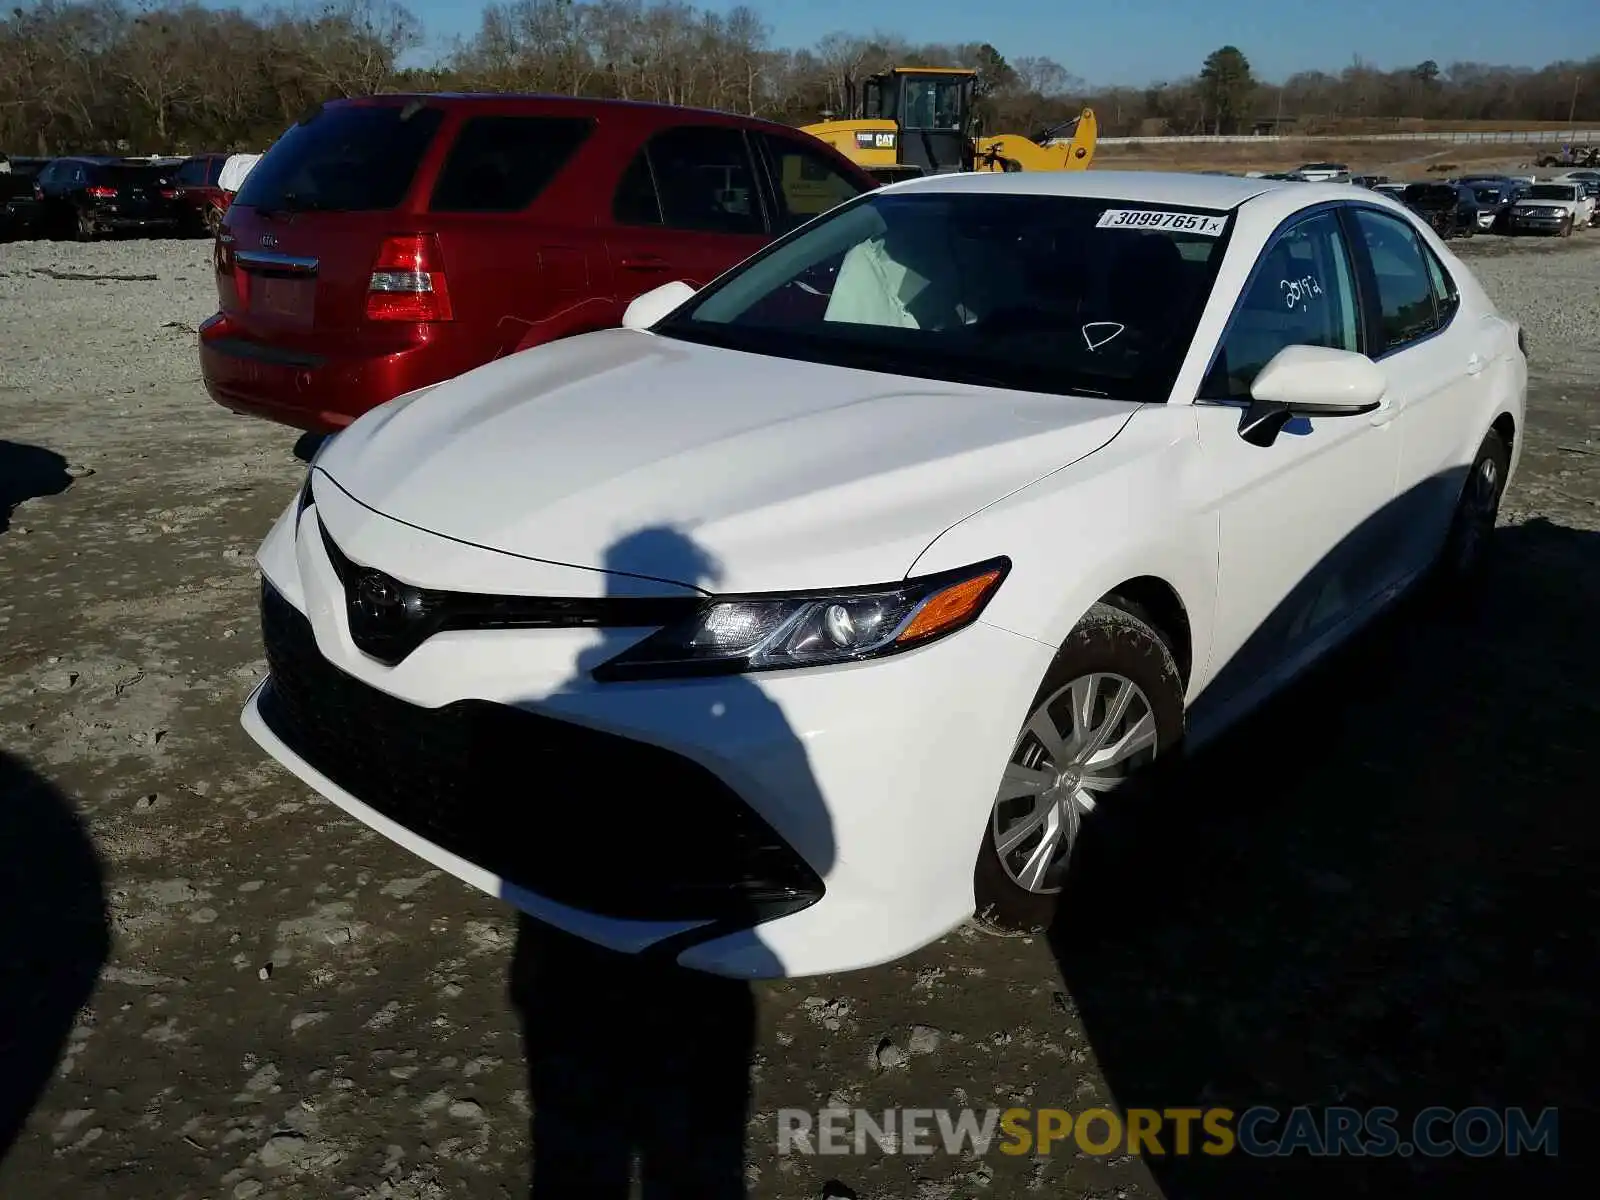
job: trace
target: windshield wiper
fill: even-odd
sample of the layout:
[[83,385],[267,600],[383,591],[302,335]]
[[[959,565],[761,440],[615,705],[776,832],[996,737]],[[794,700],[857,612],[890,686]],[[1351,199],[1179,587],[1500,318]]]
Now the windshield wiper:
[[257,214],[270,218],[279,215],[318,211],[326,212],[333,211],[341,211],[313,197],[303,198],[296,192],[285,192],[280,194],[276,202],[266,205],[257,206]]

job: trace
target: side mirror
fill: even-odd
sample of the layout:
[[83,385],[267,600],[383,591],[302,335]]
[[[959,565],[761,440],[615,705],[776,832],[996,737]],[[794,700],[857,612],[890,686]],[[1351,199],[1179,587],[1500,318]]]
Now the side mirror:
[[630,329],[643,330],[651,327],[694,295],[695,289],[685,282],[675,281],[657,287],[638,296],[626,307],[622,319],[622,327]]
[[1270,446],[1289,421],[1296,417],[1343,417],[1367,414],[1380,408],[1387,391],[1387,380],[1382,370],[1366,356],[1345,350],[1307,345],[1291,345],[1279,351],[1259,372],[1251,388],[1251,403],[1240,423],[1239,435],[1253,445]]

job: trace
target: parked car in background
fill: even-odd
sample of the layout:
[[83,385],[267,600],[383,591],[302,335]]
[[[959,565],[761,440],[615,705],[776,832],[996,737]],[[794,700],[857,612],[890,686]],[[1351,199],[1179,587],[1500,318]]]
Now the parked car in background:
[[1372,185],[1371,190],[1403,202],[1403,196],[1408,184],[1400,182],[1386,182]]
[[1553,182],[1570,182],[1574,181],[1593,182],[1600,182],[1600,169],[1583,168],[1569,171],[1553,177]]
[[1402,203],[1422,217],[1444,238],[1473,236],[1477,232],[1479,210],[1476,195],[1471,188],[1447,182],[1422,182],[1407,185],[1400,197]]
[[1374,189],[1379,185],[1391,182],[1388,176],[1379,174],[1353,175],[1351,181],[1353,185]]
[[1506,232],[1510,210],[1516,199],[1523,195],[1530,185],[1507,176],[1468,176],[1452,181],[1458,185],[1470,188],[1476,197],[1478,208],[1478,230]]
[[1510,213],[1508,228],[1513,233],[1535,232],[1569,237],[1574,229],[1587,225],[1593,216],[1594,206],[1579,183],[1547,182],[1530,185],[1527,193],[1515,202]]
[[[1519,329],[1421,219],[1360,189],[1155,172],[1043,172],[923,177],[859,197],[697,292],[675,280],[631,305],[625,327],[577,336],[493,363],[368,415],[324,445],[258,552],[266,674],[241,718],[249,736],[307,787],[435,866],[580,938],[733,978],[801,976],[879,965],[928,944],[974,916],[1015,931],[1046,930],[1104,826],[1137,801],[1148,770],[1236,725],[1421,580],[1454,597],[1474,595],[1523,441],[1527,372]],[[597,793],[597,773],[626,785]]]
[[1575,180],[1583,190],[1584,195],[1588,202],[1590,211],[1589,226],[1600,225],[1600,180]]
[[705,284],[779,235],[877,183],[836,151],[793,128],[757,119],[661,105],[542,96],[393,95],[328,103],[284,134],[253,168],[223,220],[215,251],[219,312],[200,327],[202,378],[212,399],[225,407],[313,431],[332,432],[379,404],[534,344],[617,324],[629,300],[669,278]]
[[174,233],[179,229],[180,215],[166,168],[116,159],[84,156],[54,159],[41,170],[36,180],[37,208],[33,223],[37,235],[89,241],[105,233],[128,231]]
[[220,185],[222,169],[229,156],[220,152],[193,156],[185,160],[173,171],[171,178],[179,211],[181,228],[186,232],[214,235],[220,227],[222,214],[227,208],[227,197]]
[[36,189],[36,176],[46,160],[11,158],[0,152],[0,241],[29,237],[36,223],[37,200]]
[[1341,163],[1318,162],[1302,164],[1292,174],[1304,182],[1350,182],[1351,177],[1348,166]]

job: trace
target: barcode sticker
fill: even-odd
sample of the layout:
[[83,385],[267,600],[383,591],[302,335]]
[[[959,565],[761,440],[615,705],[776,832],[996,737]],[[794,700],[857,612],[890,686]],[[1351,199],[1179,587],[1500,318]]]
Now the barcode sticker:
[[1215,237],[1221,234],[1226,224],[1226,216],[1155,210],[1122,210],[1104,211],[1095,224],[1100,228],[1133,228],[1194,233],[1202,236]]

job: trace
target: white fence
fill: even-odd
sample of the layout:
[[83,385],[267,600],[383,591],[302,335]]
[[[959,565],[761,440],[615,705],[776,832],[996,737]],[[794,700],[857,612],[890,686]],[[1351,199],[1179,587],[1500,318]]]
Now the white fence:
[[1600,143],[1600,129],[1576,129],[1578,130],[1411,132],[1380,134],[1300,135],[1219,135],[1099,137],[1098,145],[1157,144],[1247,143],[1291,141],[1298,142],[1425,142],[1471,144],[1536,144],[1554,149],[1568,143],[1586,145]]

